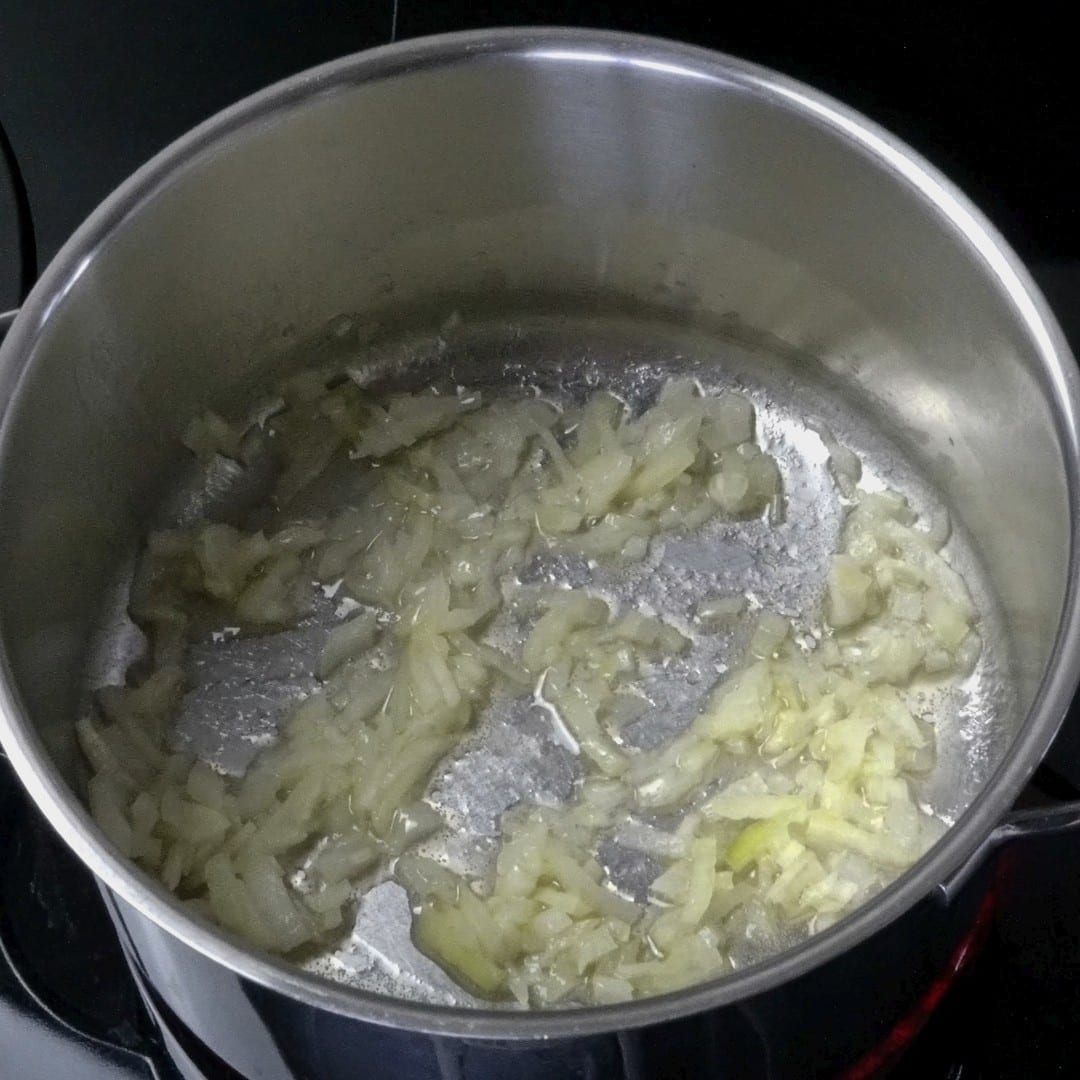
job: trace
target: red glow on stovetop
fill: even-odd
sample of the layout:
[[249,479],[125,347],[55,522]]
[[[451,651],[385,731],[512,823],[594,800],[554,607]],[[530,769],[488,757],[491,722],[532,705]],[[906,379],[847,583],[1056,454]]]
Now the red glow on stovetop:
[[884,1039],[849,1068],[838,1076],[836,1080],[870,1080],[883,1074],[898,1063],[903,1055],[912,1045],[958,978],[980,953],[996,916],[1007,859],[1001,859],[995,879],[981,902],[971,926],[952,954],[946,967],[909,1011],[893,1027]]

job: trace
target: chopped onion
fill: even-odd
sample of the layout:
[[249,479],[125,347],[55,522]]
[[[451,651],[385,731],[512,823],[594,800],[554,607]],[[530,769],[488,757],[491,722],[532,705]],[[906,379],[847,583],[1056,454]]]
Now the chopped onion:
[[[965,584],[940,551],[948,530],[924,529],[897,493],[858,491],[859,459],[820,427],[834,480],[851,504],[828,576],[819,648],[802,651],[785,616],[760,612],[742,666],[718,680],[688,728],[656,751],[624,746],[618,729],[650,706],[634,683],[650,661],[665,662],[687,648],[687,638],[661,615],[617,606],[578,587],[544,594],[519,656],[482,639],[504,602],[505,581],[548,547],[606,559],[641,559],[659,533],[695,528],[717,513],[782,520],[785,502],[779,466],[754,439],[754,408],[740,393],[706,394],[691,380],[671,380],[652,407],[635,416],[607,393],[562,411],[538,399],[484,401],[466,390],[371,397],[355,382],[308,372],[281,387],[284,408],[260,421],[274,438],[283,468],[273,498],[283,508],[335,459],[369,472],[367,501],[323,520],[288,520],[269,537],[220,524],[150,535],[132,586],[131,612],[151,640],[152,672],[135,686],[106,688],[76,733],[93,773],[87,792],[92,813],[109,840],[189,902],[258,947],[286,954],[339,932],[358,890],[391,867],[415,906],[415,943],[474,993],[539,1006],[571,1001],[604,1005],[674,989],[728,971],[746,946],[777,949],[790,928],[822,929],[893,878],[939,837],[942,826],[912,798],[911,780],[933,760],[932,730],[912,712],[902,691],[914,677],[962,675],[979,655],[976,612]],[[311,608],[313,580],[347,617],[329,633],[317,666],[321,685],[285,717],[277,743],[260,753],[240,780],[168,749],[168,723],[183,692],[187,638],[214,616],[243,634],[296,625]],[[497,684],[543,703],[587,771],[572,800],[561,808],[518,806],[503,818],[501,844],[489,877],[471,882],[409,849],[447,824],[421,796],[437,764],[457,746]],[[621,894],[596,857],[604,840],[659,861],[645,903]],[[243,432],[208,413],[190,426],[184,440],[199,457],[244,455]],[[745,597],[703,599],[696,621],[713,627],[744,613]]]

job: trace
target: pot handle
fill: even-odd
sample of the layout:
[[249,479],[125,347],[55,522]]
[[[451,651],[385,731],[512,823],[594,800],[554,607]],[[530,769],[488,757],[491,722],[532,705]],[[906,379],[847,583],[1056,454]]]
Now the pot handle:
[[[38,257],[35,225],[25,179],[13,146],[2,122],[0,122],[0,166],[8,176],[14,208],[19,265],[18,297],[20,303],[27,297],[37,278],[38,270]],[[18,311],[0,312],[0,341],[1,341]]]
[[0,312],[0,342],[2,342],[7,332],[10,328],[18,314],[18,309]]
[[1012,842],[1032,838],[1048,837],[1080,830],[1080,801],[1068,801],[1044,806],[1015,810],[1006,816],[987,836],[968,858],[949,878],[938,885],[936,895],[944,904],[950,904],[979,866],[996,851]]

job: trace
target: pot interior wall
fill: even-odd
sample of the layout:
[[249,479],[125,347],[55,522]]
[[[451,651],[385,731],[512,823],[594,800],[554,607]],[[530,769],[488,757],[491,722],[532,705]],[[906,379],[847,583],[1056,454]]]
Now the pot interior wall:
[[896,439],[940,490],[974,538],[997,592],[1011,640],[1019,717],[1029,707],[1050,653],[1061,610],[1069,551],[1069,510],[1061,445],[1048,399],[1053,394],[1023,323],[987,259],[974,254],[953,222],[826,119],[798,118],[750,78],[714,78],[668,66],[551,53],[543,62],[496,54],[371,80],[311,81],[278,112],[250,120],[189,158],[178,174],[144,189],[86,260],[60,267],[45,287],[58,291],[4,425],[0,482],[0,611],[13,676],[31,716],[65,775],[74,776],[72,718],[88,642],[111,574],[138,536],[184,453],[177,438],[192,415],[208,405],[226,411],[270,374],[299,361],[343,312],[386,336],[402,321],[537,308],[599,313],[616,307],[776,345],[799,378],[835,385]]

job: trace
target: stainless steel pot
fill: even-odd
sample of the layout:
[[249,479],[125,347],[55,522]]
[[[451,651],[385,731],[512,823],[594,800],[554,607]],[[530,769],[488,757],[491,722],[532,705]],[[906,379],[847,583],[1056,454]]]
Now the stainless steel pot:
[[[340,1077],[393,1047],[401,1076],[527,1075],[643,1075],[681,1040],[717,1075],[806,1075],[803,1039],[827,1034],[826,1068],[856,1056],[918,993],[971,913],[960,885],[994,844],[1024,829],[1072,827],[1080,809],[1012,821],[1007,811],[1054,736],[1076,687],[1080,624],[1076,603],[1080,379],[1058,328],[1026,272],[996,232],[944,178],[895,139],[837,103],[771,72],[694,48],[614,34],[558,30],[478,32],[416,41],[346,58],[275,86],[222,113],[164,151],[106,200],[52,262],[12,326],[0,352],[0,633],[3,649],[0,725],[4,746],[36,804],[105,886],[122,939],[158,1007],[246,1077]],[[946,837],[923,861],[857,914],[797,948],[718,982],[619,1007],[528,1014],[435,1007],[351,991],[249,950],[197,918],[111,849],[78,800],[72,721],[89,637],[118,554],[137,538],[176,459],[178,430],[205,401],[227,404],[289,355],[295,343],[345,310],[390,319],[463,304],[494,309],[526,300],[588,312],[633,306],[678,325],[717,324],[782,343],[810,375],[827,377],[864,403],[938,486],[975,539],[998,595],[1012,643],[1018,722],[1001,736],[990,780]],[[739,1065],[764,1036],[779,1038],[754,1067]],[[822,1002],[823,973],[845,989]]]

